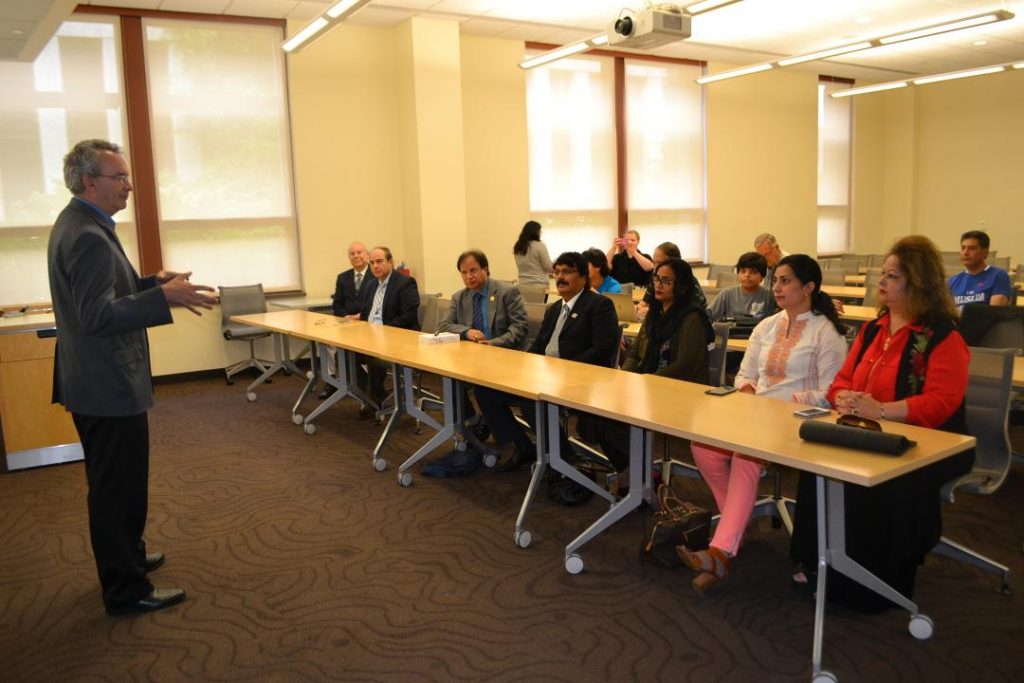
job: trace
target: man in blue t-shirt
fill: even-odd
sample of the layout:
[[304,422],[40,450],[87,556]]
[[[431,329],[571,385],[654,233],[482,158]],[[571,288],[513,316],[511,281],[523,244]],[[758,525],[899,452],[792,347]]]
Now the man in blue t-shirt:
[[948,284],[958,309],[969,303],[986,303],[990,305],[1009,305],[1012,286],[1007,272],[999,268],[986,265],[990,242],[989,236],[983,231],[973,230],[964,233],[961,237],[960,258],[966,270],[949,278]]

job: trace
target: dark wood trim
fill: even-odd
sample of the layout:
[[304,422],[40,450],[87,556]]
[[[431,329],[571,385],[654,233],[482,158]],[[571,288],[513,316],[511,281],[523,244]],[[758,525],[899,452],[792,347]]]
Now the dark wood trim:
[[122,16],[120,20],[127,124],[139,254],[139,270],[143,275],[159,271],[162,267],[162,253],[161,249],[155,171],[144,47],[142,16]]
[[156,18],[241,24],[249,24],[282,27],[286,27],[286,20],[282,19],[188,12],[180,12],[94,5],[78,5],[74,13],[87,14],[95,14],[142,18]]
[[[700,60],[696,60],[684,58],[675,58],[656,55],[650,55],[612,50],[604,49],[592,49],[584,53],[589,55],[619,58],[626,58],[646,61],[670,63],[704,67],[707,63]],[[524,46],[528,49],[532,49],[548,51],[561,47],[561,45],[530,41],[526,41]]]
[[618,57],[614,61],[614,77],[615,81],[614,98],[616,150],[617,188],[617,233],[621,238],[628,228],[628,215],[627,202],[628,182],[626,161],[627,149],[627,138],[625,78],[625,59]]
[[855,80],[850,78],[830,76],[826,75],[819,75],[819,82],[829,82],[833,83],[846,84],[851,86],[855,84]]

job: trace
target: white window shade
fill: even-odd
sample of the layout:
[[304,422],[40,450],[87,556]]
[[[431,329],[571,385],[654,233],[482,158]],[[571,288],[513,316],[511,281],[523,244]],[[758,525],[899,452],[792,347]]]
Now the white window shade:
[[[63,182],[63,156],[80,140],[99,137],[124,146],[124,97],[120,80],[121,68],[118,27],[114,19],[92,18],[64,22],[33,63],[0,62],[0,80],[4,85],[4,97],[0,99],[0,305],[49,301],[46,256],[47,237],[57,216],[71,198]],[[117,233],[132,263],[138,264],[133,205],[115,215],[118,224]]]
[[693,81],[701,75],[701,67],[685,64],[653,63],[627,59],[625,68],[627,137],[628,217],[629,227],[641,233],[641,251],[649,254],[661,242],[670,241],[679,246],[682,256],[688,259],[703,259],[705,254],[705,175],[702,88]]
[[819,82],[818,89],[818,237],[817,249],[819,254],[837,253],[848,251],[850,242],[849,225],[851,139],[851,116],[852,98],[833,98],[828,96],[833,92],[851,87],[844,83]]
[[280,28],[251,25],[233,25],[148,19],[144,23],[163,261],[166,268],[193,270],[194,280],[222,286],[262,282],[267,291],[301,289],[291,171],[289,132]]
[[586,56],[563,59],[527,72],[527,112],[529,143],[530,191],[531,216],[543,225],[545,242],[553,256],[568,250],[579,251],[592,246],[607,248],[616,232],[617,220],[616,189],[616,148],[614,122],[614,67],[611,58]]

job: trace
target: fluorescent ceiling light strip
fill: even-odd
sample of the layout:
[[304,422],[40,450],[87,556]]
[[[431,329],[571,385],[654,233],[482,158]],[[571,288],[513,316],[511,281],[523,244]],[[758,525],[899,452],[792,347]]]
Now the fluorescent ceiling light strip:
[[283,43],[282,48],[285,52],[292,52],[298,49],[324,29],[329,26],[330,22],[322,17],[318,17],[311,22],[294,36]]
[[609,41],[607,34],[601,33],[586,40],[592,46],[596,46],[607,45]]
[[684,7],[684,12],[692,16],[704,13],[730,5],[740,1],[741,0],[700,0],[702,1],[693,3]]
[[718,73],[706,76],[696,79],[696,82],[701,85],[718,81],[760,72],[773,68],[772,63],[762,63],[728,71]]
[[1014,69],[1024,69],[1024,62],[1018,62],[1020,63],[1013,64],[1012,67]]
[[588,50],[592,46],[585,40],[569,44],[549,51],[525,60],[519,64],[520,68],[527,69],[533,68],[574,54]]
[[946,32],[955,31],[987,24],[1012,18],[1013,14],[1004,10],[984,14],[934,25],[897,34],[886,36],[878,39],[878,44],[887,45],[922,38]]
[[872,47],[872,43],[866,41],[858,43],[822,50],[820,51],[778,60],[776,63],[780,66],[784,67],[809,61],[817,60],[861,50],[867,49]]
[[906,87],[910,84],[906,81],[897,81],[895,82],[889,82],[873,85],[836,91],[830,94],[831,97],[836,98],[847,97],[874,92],[894,89]]
[[352,13],[366,4],[371,0],[340,0],[336,3],[324,13],[333,20],[339,20]]
[[922,85],[937,82],[990,74],[1005,70],[1006,65],[995,65],[997,66],[986,67],[937,75],[914,79],[912,82],[916,85]]

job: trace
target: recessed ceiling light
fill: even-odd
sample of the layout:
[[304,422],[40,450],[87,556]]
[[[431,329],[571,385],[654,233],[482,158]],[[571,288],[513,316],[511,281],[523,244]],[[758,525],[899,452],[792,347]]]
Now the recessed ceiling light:
[[977,40],[972,43],[973,46],[977,46],[979,47],[984,46],[988,44],[988,40]]

